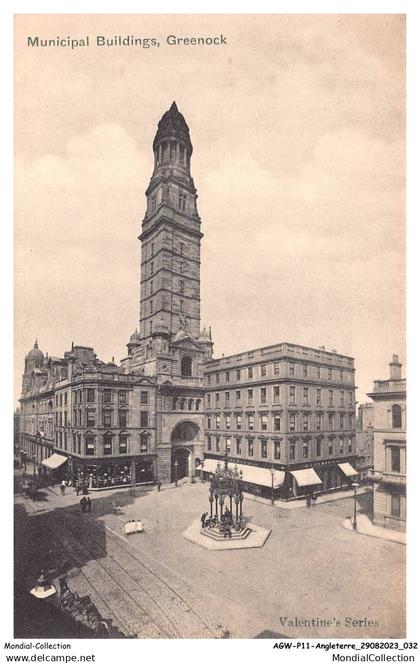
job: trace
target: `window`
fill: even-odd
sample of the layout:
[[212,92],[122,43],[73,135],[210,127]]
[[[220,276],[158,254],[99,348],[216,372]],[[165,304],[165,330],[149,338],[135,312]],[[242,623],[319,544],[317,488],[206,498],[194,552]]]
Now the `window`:
[[267,458],[267,442],[266,440],[262,440],[261,443],[261,457],[263,458]]
[[126,410],[120,410],[119,413],[119,424],[118,424],[120,428],[126,428],[128,425],[127,421],[128,419],[127,414],[128,414]]
[[153,300],[150,300],[150,304],[149,302],[150,308],[150,314],[154,313],[153,312]]
[[187,196],[185,193],[181,192],[179,192],[178,199],[178,207],[180,211],[185,211],[186,207],[186,204]]
[[68,415],[67,411],[64,411],[64,426],[67,426],[67,419]]
[[120,434],[119,437],[119,454],[123,454],[128,452],[128,436],[125,434]]
[[150,412],[142,410],[144,411],[140,411],[140,426],[143,427],[148,427],[149,425],[149,413]]
[[112,426],[112,411],[108,409],[105,409],[103,412],[103,425],[106,429],[107,428]]
[[261,404],[266,404],[267,398],[266,399],[267,391],[265,387],[260,389],[260,400]]
[[303,364],[303,375],[305,378],[308,374],[308,368],[307,364]]
[[230,403],[230,392],[225,392],[225,404],[227,407]]
[[216,415],[216,429],[220,429],[220,415]]
[[184,293],[185,287],[184,281],[180,280],[179,283],[179,291],[180,293]]
[[303,416],[303,431],[308,431],[309,427],[309,415],[306,413],[304,413]]
[[103,402],[106,403],[111,403],[112,401],[112,391],[110,390],[104,390],[103,395]]
[[316,390],[316,405],[321,405],[321,390],[322,389],[318,388]]
[[315,418],[315,427],[316,431],[318,431],[322,430],[322,413],[316,413]]
[[352,429],[354,425],[354,416],[351,412],[348,416],[349,425],[349,429]]
[[289,402],[291,403],[295,403],[295,400],[296,390],[295,386],[290,386],[289,389]]
[[209,407],[211,406],[211,396],[212,395],[208,394],[206,396],[206,406]]
[[207,450],[210,451],[211,451],[212,446],[211,443],[211,436],[207,436]]
[[340,413],[339,418],[339,429],[342,430],[344,429],[344,414],[342,413]]
[[237,455],[241,455],[242,446],[242,442],[241,438],[237,438],[236,441],[236,453]]
[[340,406],[344,406],[344,391],[340,391]]
[[303,458],[308,458],[309,454],[309,445],[308,441],[304,440],[302,450],[303,454]]
[[236,401],[239,402],[240,402],[241,398],[241,392],[240,390],[236,390]]
[[289,431],[291,432],[295,432],[296,428],[296,414],[294,413],[290,413],[289,416]]
[[112,435],[110,434],[105,434],[103,440],[103,449],[104,455],[112,455]]
[[321,456],[321,441],[322,440],[318,439],[316,441],[316,456]]
[[320,378],[321,376],[321,368],[320,366],[316,366],[315,369],[315,374],[317,378]]
[[215,407],[219,407],[220,399],[220,395],[218,391],[215,392],[214,397]]
[[394,472],[400,472],[401,465],[400,460],[400,448],[395,446],[393,446],[389,449],[391,449],[391,471]]
[[303,387],[303,404],[307,405],[309,401],[309,388],[307,387]]
[[295,459],[296,451],[296,445],[295,441],[290,441],[289,446],[289,458],[290,460],[294,460]]
[[209,415],[207,418],[207,428],[210,429],[211,429],[212,425],[211,424],[211,418]]
[[225,439],[225,451],[229,454],[231,450],[231,438],[229,437]]
[[274,375],[278,375],[280,371],[279,368],[279,362],[274,362],[273,367],[273,371]]
[[339,454],[343,454],[344,448],[344,443],[343,439],[340,439],[339,442]]
[[241,371],[242,370],[238,369],[236,371],[236,379],[239,380],[241,379]]
[[280,431],[281,429],[281,418],[279,414],[275,414],[274,417],[274,431]]
[[254,430],[254,415],[250,415],[252,414],[248,415],[248,429],[250,430]]
[[348,405],[352,405],[353,403],[352,393],[350,390],[348,393]]
[[348,440],[348,452],[349,454],[352,453],[352,440],[350,437]]
[[179,302],[179,308],[182,313],[184,310],[184,302],[185,301],[181,300]]
[[253,389],[248,389],[248,403],[251,404],[253,403]]
[[141,391],[140,397],[140,401],[141,405],[148,405],[149,403],[149,395],[148,391]]
[[261,366],[261,375],[262,377],[266,376],[266,366],[267,365],[263,364]]
[[254,444],[253,440],[248,440],[248,454],[249,456],[253,456],[254,454]]
[[231,419],[230,415],[226,415],[225,419],[226,423],[226,429],[229,430],[230,430],[231,426]]
[[281,456],[281,448],[280,443],[279,441],[275,441],[274,444],[274,459],[276,460],[280,460]]
[[334,431],[334,415],[333,413],[329,413],[328,416],[328,430],[332,431],[333,429]]
[[156,194],[155,194],[151,196],[151,209],[153,212],[156,208]]
[[94,446],[94,437],[90,434],[86,434],[85,437],[85,455],[89,455],[93,456],[95,451]]
[[248,378],[253,378],[253,367],[249,367],[248,370]]
[[216,452],[220,452],[220,437],[218,436],[216,436]]
[[62,393],[60,393],[59,396],[59,404],[61,408],[62,405]]
[[398,404],[394,404],[392,407],[392,428],[401,428],[402,426],[402,421],[401,408]]
[[216,384],[219,384],[219,375],[217,372],[215,375],[215,380]]
[[332,378],[332,369],[330,368],[328,368],[328,379],[331,380]]
[[340,370],[339,373],[339,378],[342,383],[343,381],[343,370]]
[[148,435],[142,434],[140,437],[140,452],[143,453],[147,453],[148,451]]
[[230,375],[229,371],[226,371],[225,374],[225,381],[228,382],[230,381]]
[[181,361],[181,376],[184,377],[191,377],[192,375],[192,361],[191,357],[187,356],[184,356]]
[[329,390],[329,392],[328,405],[331,406],[333,405],[333,390]]
[[280,387],[277,385],[273,387],[273,402],[277,404],[280,402]]
[[261,430],[263,431],[267,431],[268,429],[268,417],[266,414],[262,414],[264,415],[261,415]]
[[127,403],[127,399],[128,393],[125,391],[119,391],[118,395],[118,399],[119,405],[126,405]]
[[401,496],[396,493],[392,493],[394,494],[391,494],[391,516],[396,518],[400,518],[401,514],[401,506],[400,497]]
[[329,455],[333,455],[333,443],[330,439],[329,443],[328,450]]
[[289,370],[289,375],[294,375],[295,373],[295,366],[293,362],[289,362],[288,368]]
[[241,430],[242,428],[242,415],[237,415],[236,418],[236,428],[237,430]]
[[61,410],[59,413],[59,425],[62,426],[62,423],[63,413]]
[[88,428],[94,427],[95,425],[95,410],[89,410],[88,408],[86,416],[86,424]]

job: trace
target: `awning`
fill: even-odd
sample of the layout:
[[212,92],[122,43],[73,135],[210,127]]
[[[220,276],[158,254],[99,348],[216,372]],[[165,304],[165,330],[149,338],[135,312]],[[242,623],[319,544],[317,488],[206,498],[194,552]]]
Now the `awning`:
[[358,474],[358,472],[352,467],[350,463],[339,463],[338,466],[343,473],[348,477],[354,476]]
[[54,453],[51,456],[41,461],[43,465],[49,469],[53,470],[58,468],[64,464],[68,459],[67,457]]
[[[242,471],[242,480],[245,482],[272,488],[272,477],[270,469],[250,465],[236,464],[238,472]],[[205,459],[202,467],[202,471],[214,474],[216,470],[219,461],[215,459]],[[283,485],[285,476],[285,472],[280,470],[275,470],[273,477],[273,486],[275,489]],[[234,470],[235,464],[233,463],[228,463],[229,469]],[[220,464],[223,468],[223,462],[221,458]]]
[[318,485],[323,483],[313,468],[308,468],[304,469],[291,471],[290,472],[296,480],[299,487],[305,486]]

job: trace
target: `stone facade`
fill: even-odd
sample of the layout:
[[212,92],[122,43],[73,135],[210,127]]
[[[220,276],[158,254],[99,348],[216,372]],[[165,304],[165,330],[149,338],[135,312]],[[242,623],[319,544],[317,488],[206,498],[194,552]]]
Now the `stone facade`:
[[373,400],[374,408],[374,470],[373,474],[374,488],[374,523],[384,526],[404,530],[406,521],[406,381],[401,374],[401,365],[396,354],[390,363],[390,378],[386,380],[375,380],[373,392],[367,395]]

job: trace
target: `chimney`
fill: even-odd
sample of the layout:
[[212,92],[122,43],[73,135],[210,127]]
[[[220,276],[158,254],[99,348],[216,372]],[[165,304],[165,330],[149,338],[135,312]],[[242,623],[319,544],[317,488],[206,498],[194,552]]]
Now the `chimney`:
[[393,380],[397,380],[401,379],[401,369],[402,365],[399,361],[398,355],[393,355],[392,360],[389,364],[390,368],[390,379]]

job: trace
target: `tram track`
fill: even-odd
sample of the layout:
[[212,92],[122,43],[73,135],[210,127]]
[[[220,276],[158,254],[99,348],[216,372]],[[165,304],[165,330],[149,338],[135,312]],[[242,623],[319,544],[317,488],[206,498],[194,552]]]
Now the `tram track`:
[[[108,575],[110,586],[117,585],[117,600],[121,601],[121,594],[126,595],[131,603],[129,610],[135,606],[142,616],[138,631],[134,630],[141,637],[192,638],[210,638],[221,637],[218,625],[211,626],[208,622],[192,604],[174,585],[180,582],[176,579],[170,583],[164,579],[155,560],[147,564],[143,558],[148,555],[134,548],[129,550],[130,543],[121,540],[116,532],[108,528],[105,543],[104,528],[91,518],[81,520],[79,515],[68,513],[54,516],[63,540],[67,542],[66,548],[70,554],[75,550],[75,560],[83,571],[87,570],[87,563],[98,567],[98,577],[105,581],[104,573]],[[147,632],[154,628],[159,634],[146,634],[144,628],[144,619],[149,621]],[[127,620],[133,633],[133,620],[132,616]]]

